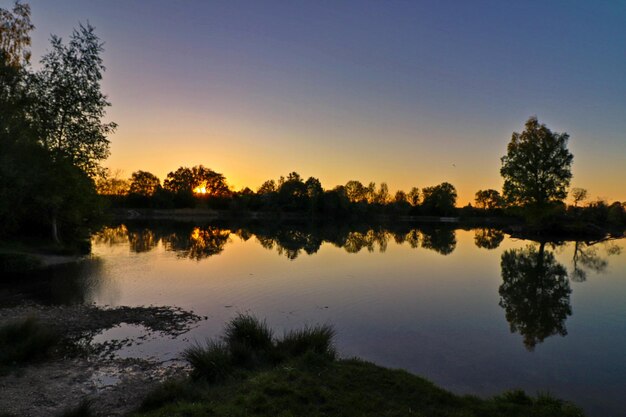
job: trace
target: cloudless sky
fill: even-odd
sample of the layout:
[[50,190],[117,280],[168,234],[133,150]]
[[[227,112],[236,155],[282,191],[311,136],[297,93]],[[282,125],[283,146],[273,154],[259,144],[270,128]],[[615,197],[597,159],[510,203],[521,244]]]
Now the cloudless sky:
[[[553,131],[570,133],[569,147],[574,156],[572,185],[587,188],[591,196],[626,201],[626,1],[292,1],[30,0],[34,25],[33,52],[35,62],[45,52],[51,32],[66,39],[78,22],[90,22],[105,44],[104,60],[107,67],[103,87],[112,104],[107,117],[120,125],[111,139],[112,155],[104,164],[129,176],[134,170],[149,170],[161,178],[180,166],[202,164],[224,174],[231,185],[256,189],[264,180],[297,171],[304,177],[317,176],[326,189],[353,179],[388,183],[391,191],[451,182],[458,188],[460,206],[468,203],[477,189],[501,188],[500,161],[513,131],[521,131],[528,116],[535,115]],[[0,7],[9,7],[12,2],[0,0]]]

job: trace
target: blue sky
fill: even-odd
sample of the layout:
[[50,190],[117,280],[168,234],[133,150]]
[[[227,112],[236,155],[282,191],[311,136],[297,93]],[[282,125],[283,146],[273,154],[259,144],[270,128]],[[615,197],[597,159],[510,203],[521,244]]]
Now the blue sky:
[[[121,125],[112,139],[112,155],[105,165],[129,174],[141,168],[161,176],[181,165],[203,164],[223,173],[235,187],[258,187],[262,181],[296,170],[304,176],[317,176],[327,188],[352,180],[387,182],[391,190],[430,186],[447,180],[457,186],[461,206],[471,200],[476,189],[501,187],[499,158],[504,154],[512,132],[521,130],[526,119],[533,114],[555,131],[570,133],[570,149],[574,154],[574,186],[586,187],[594,197],[626,200],[626,34],[626,1],[535,1],[219,1],[30,1],[35,26],[32,51],[37,59],[45,50],[50,32],[66,38],[78,22],[91,22],[106,45],[104,89],[113,103],[108,116]],[[0,0],[3,8],[11,3]]]

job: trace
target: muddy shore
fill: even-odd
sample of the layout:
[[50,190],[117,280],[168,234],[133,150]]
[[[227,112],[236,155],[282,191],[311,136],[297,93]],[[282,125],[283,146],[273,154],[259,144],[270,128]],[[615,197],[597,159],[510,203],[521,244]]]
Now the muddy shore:
[[0,414],[21,417],[52,417],[89,399],[97,416],[120,416],[136,408],[147,393],[160,382],[171,377],[184,375],[189,371],[184,363],[176,360],[163,362],[153,359],[121,358],[114,353],[123,346],[142,343],[142,340],[125,339],[94,342],[94,336],[108,329],[124,324],[143,326],[149,332],[158,333],[160,337],[178,338],[204,318],[175,307],[136,307],[102,308],[91,305],[47,306],[31,303],[7,308],[0,308],[0,326],[31,317],[37,318],[40,322],[57,330],[62,334],[63,342],[50,360],[13,369],[7,373],[0,374]]

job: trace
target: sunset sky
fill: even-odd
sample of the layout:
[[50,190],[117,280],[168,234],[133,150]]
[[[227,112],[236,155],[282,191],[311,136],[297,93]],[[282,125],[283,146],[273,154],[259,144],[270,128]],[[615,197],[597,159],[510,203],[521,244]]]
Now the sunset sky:
[[[521,131],[527,117],[535,115],[552,130],[570,133],[569,147],[574,155],[572,186],[588,188],[590,197],[626,201],[626,2],[614,1],[245,1],[30,0],[33,24],[33,62],[47,49],[51,32],[66,39],[74,26],[89,21],[105,44],[104,60],[107,70],[102,86],[112,103],[108,117],[120,125],[111,139],[111,157],[103,164],[128,176],[135,170],[148,170],[161,178],[179,166],[202,164],[224,174],[231,185],[256,189],[264,180],[297,171],[304,177],[316,176],[327,189],[351,180],[387,182],[391,191],[451,182],[457,187],[460,206],[468,203],[478,189],[501,188],[500,161],[513,131]],[[13,1],[0,0],[0,7],[8,8]]]

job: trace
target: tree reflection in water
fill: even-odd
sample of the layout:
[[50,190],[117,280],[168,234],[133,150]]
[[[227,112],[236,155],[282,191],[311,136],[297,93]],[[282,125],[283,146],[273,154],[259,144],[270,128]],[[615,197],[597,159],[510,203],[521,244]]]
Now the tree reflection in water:
[[374,228],[365,226],[350,227],[343,225],[327,225],[320,227],[296,226],[282,226],[276,227],[261,225],[253,225],[231,229],[217,226],[204,226],[200,227],[183,223],[161,224],[129,223],[129,224],[106,228],[94,236],[94,243],[113,245],[127,242],[132,252],[139,253],[151,251],[161,243],[166,250],[177,252],[178,256],[198,260],[221,253],[229,239],[231,232],[245,242],[254,237],[265,249],[276,250],[278,254],[292,260],[296,259],[303,252],[309,255],[316,253],[324,242],[328,242],[350,253],[358,253],[363,250],[385,253],[391,238],[398,244],[406,243],[413,249],[420,247],[446,255],[452,253],[456,246],[456,237],[454,228],[425,226],[419,228],[399,227],[389,230],[379,227]]
[[557,262],[553,253],[545,249],[545,243],[541,243],[538,248],[534,245],[530,245],[525,248],[508,250],[503,253],[501,259],[501,272],[503,281],[499,288],[500,300],[499,305],[505,309],[506,318],[509,323],[511,332],[519,332],[523,337],[526,348],[531,351],[547,337],[558,334],[564,337],[567,333],[565,322],[567,317],[571,315],[570,297],[571,291],[566,268]]
[[621,253],[621,247],[616,244],[609,241],[595,242],[587,242],[575,241],[574,252],[572,260],[572,267],[571,280],[577,282],[584,282],[587,278],[588,272],[593,272],[597,274],[604,273],[608,266],[608,260],[604,258],[600,255],[600,244],[607,256],[618,255]]
[[454,229],[446,228],[438,228],[426,229],[426,228],[422,230],[421,243],[422,248],[433,250],[443,255],[451,254],[456,249],[456,238]]
[[221,253],[229,239],[230,234],[230,230],[226,229],[220,229],[216,227],[195,227],[188,233],[171,233],[162,237],[163,243],[166,250],[170,250],[176,252],[179,257],[199,260]]
[[477,247],[486,249],[490,250],[498,248],[504,238],[504,233],[499,230],[491,228],[481,228],[475,229],[474,242]]

